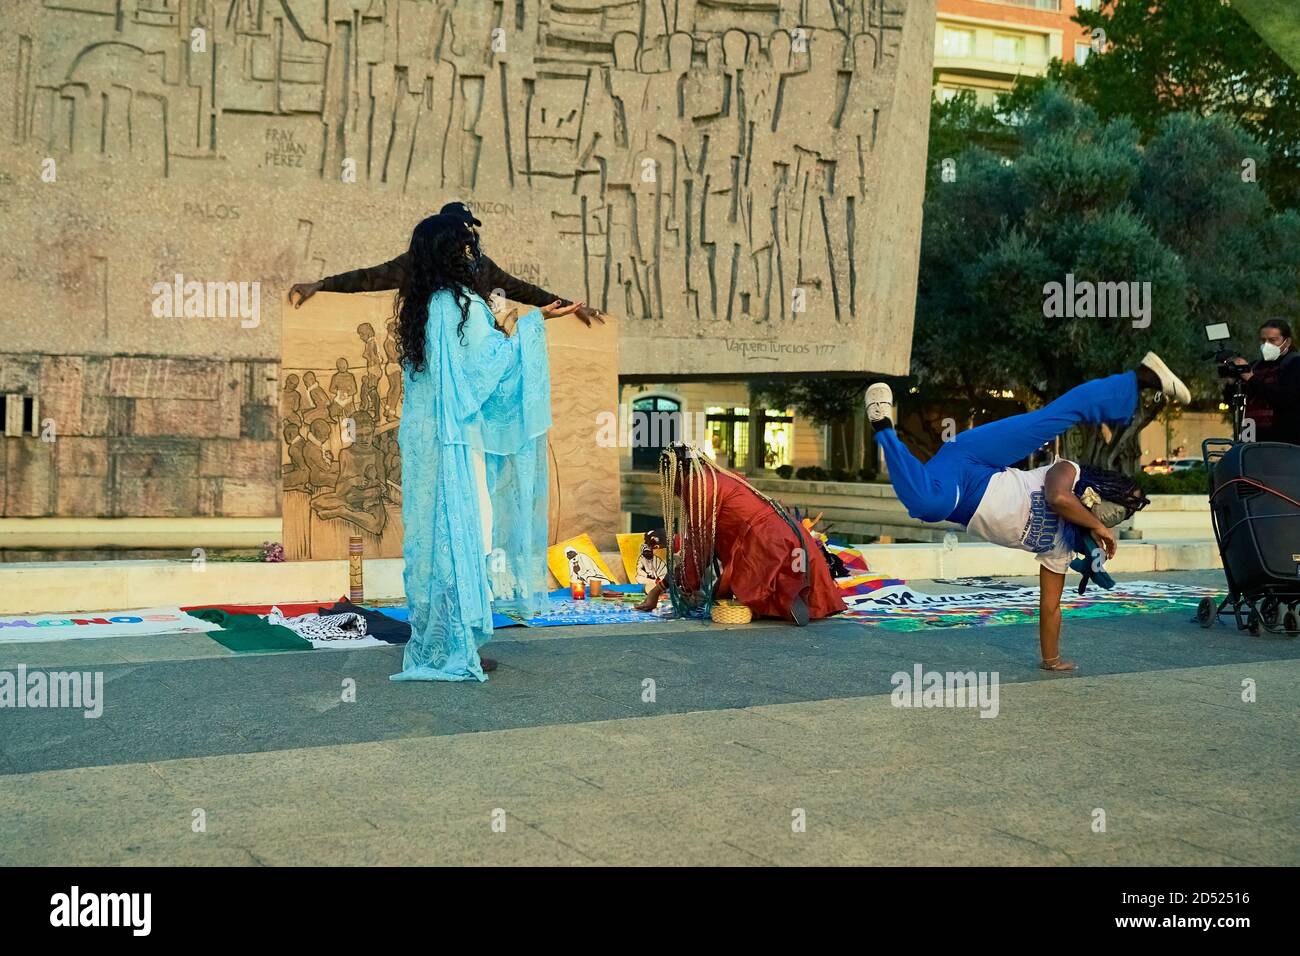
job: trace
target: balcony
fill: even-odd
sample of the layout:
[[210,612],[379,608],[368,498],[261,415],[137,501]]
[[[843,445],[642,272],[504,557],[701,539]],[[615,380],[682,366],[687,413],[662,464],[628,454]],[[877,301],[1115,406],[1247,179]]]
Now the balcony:
[[1060,35],[1052,33],[1004,29],[957,21],[941,22],[936,32],[934,66],[935,70],[1008,81],[1019,74],[1038,75],[1044,73],[1052,55],[1059,55]]
[[983,2],[993,4],[1015,6],[1050,12],[1061,12],[1061,0],[980,0]]

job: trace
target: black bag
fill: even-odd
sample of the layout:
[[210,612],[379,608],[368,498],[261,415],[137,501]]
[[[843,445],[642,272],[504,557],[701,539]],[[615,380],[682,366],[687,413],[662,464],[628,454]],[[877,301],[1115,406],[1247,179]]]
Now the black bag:
[[1211,504],[1215,532],[1230,588],[1239,594],[1251,598],[1270,596],[1293,599],[1300,595],[1300,446],[1280,443],[1238,443],[1222,455],[1212,472]]

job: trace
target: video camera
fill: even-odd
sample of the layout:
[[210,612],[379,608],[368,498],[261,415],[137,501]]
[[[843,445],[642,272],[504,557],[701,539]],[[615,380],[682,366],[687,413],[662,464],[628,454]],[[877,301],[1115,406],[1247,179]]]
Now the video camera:
[[1235,360],[1245,357],[1228,346],[1231,333],[1227,323],[1217,323],[1205,326],[1207,337],[1211,343],[1223,343],[1209,356],[1215,363],[1218,377],[1229,383],[1224,386],[1224,398],[1230,409],[1234,442],[1241,442],[1245,416],[1246,396],[1242,375],[1252,369],[1248,363],[1240,364]]
[[1250,371],[1250,364],[1238,364],[1235,360],[1245,357],[1232,348],[1229,341],[1231,333],[1227,323],[1218,323],[1205,326],[1207,337],[1212,343],[1223,343],[1212,353],[1204,356],[1213,360],[1216,366],[1216,371],[1219,378],[1230,381],[1240,381],[1242,374]]

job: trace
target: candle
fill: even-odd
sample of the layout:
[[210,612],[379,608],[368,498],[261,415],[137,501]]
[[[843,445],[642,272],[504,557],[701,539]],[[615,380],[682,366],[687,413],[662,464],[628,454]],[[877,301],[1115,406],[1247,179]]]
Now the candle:
[[571,579],[571,596],[573,600],[584,600],[585,596],[584,583],[576,576]]

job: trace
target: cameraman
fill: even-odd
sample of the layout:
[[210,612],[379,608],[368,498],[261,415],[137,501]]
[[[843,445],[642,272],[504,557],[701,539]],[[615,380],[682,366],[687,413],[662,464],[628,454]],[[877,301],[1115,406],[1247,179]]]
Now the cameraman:
[[1255,440],[1300,444],[1300,356],[1293,348],[1292,328],[1285,320],[1273,319],[1260,326],[1260,335],[1262,359],[1251,364],[1239,356],[1234,363],[1239,366],[1250,364],[1250,370],[1240,372],[1240,378],[1244,382],[1247,397],[1246,416],[1256,423]]

